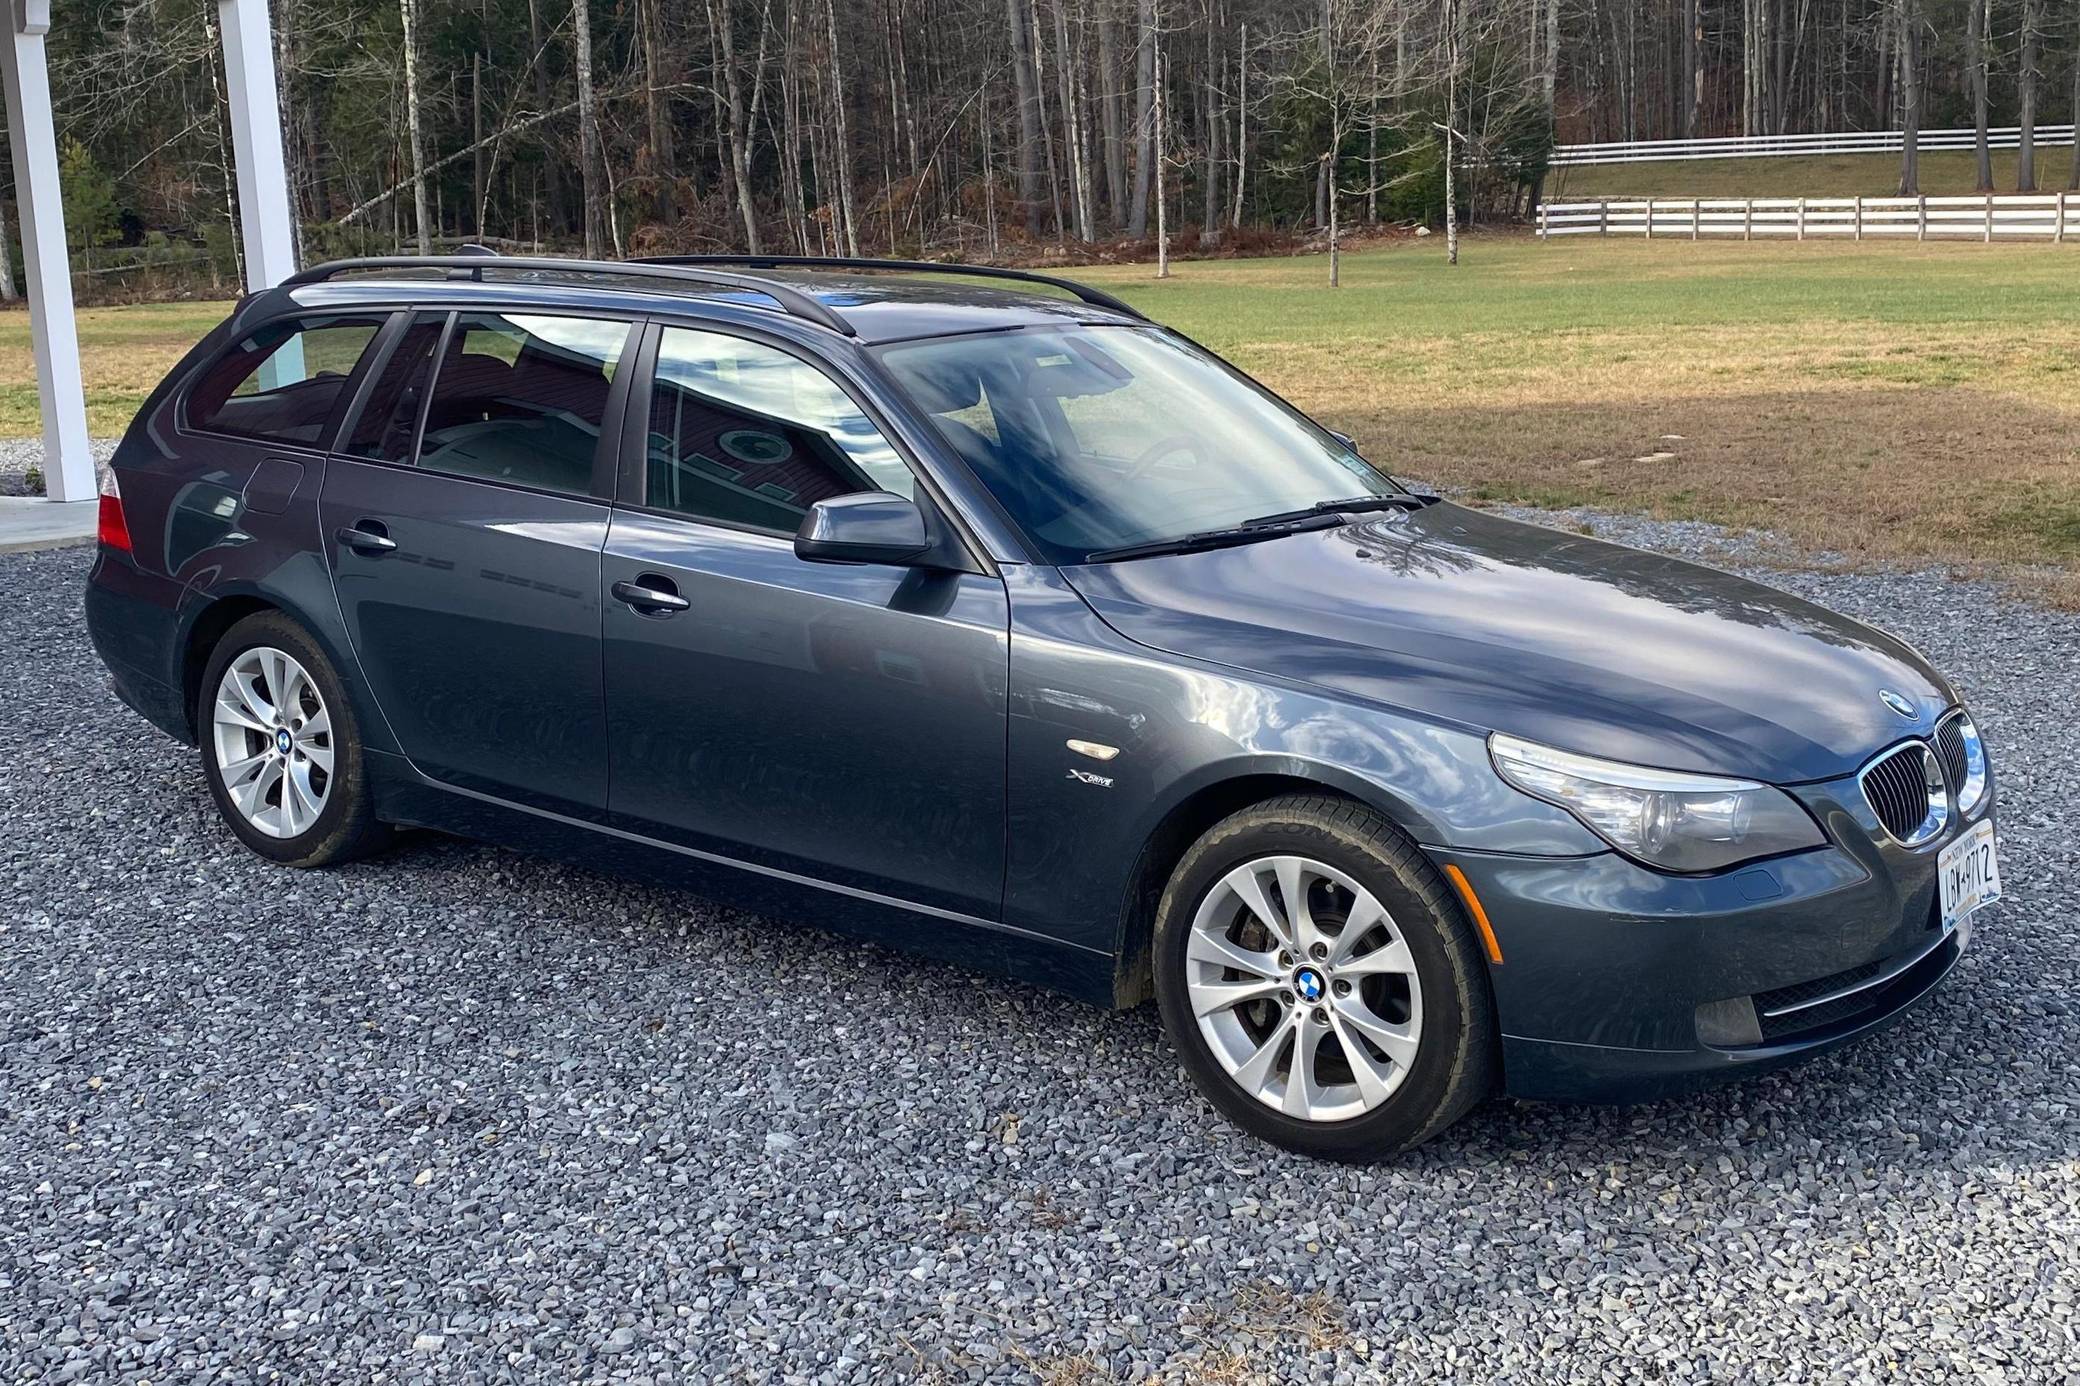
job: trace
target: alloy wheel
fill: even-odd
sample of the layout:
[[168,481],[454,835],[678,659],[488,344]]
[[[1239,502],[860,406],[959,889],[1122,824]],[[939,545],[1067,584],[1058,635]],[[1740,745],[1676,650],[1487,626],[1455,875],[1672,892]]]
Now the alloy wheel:
[[233,807],[254,829],[275,838],[294,838],[310,829],[325,809],[332,785],[334,749],[331,719],[315,681],[293,656],[267,645],[242,651],[223,671],[212,707],[212,737],[215,765]]
[[1421,1046],[1422,998],[1414,958],[1389,913],[1373,893],[1343,872],[1311,857],[1283,855],[1258,858],[1232,868],[1207,891],[1193,919],[1186,957],[1186,987],[1200,1032],[1220,1066],[1246,1093],[1290,1118],[1314,1122],[1342,1121],[1361,1115],[1386,1102],[1405,1080]]

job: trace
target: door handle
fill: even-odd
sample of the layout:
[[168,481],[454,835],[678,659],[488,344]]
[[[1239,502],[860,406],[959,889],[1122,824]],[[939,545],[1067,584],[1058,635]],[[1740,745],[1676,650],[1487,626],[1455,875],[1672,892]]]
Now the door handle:
[[397,542],[389,537],[379,521],[363,520],[352,526],[343,527],[336,531],[335,538],[342,545],[364,554],[379,554],[393,552],[398,548]]
[[610,589],[613,596],[642,614],[666,616],[690,609],[691,602],[679,595],[669,580],[659,576],[645,574],[644,579],[615,581]]

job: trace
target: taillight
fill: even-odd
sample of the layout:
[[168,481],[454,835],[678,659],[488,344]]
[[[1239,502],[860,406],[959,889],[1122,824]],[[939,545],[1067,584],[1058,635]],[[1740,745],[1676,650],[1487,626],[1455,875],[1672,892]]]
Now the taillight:
[[97,535],[100,545],[127,552],[132,550],[132,544],[115,475],[111,470],[102,479],[99,490]]

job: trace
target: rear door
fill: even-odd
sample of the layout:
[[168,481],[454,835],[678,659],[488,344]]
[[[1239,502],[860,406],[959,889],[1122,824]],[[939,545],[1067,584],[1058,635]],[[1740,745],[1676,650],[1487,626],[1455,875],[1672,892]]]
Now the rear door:
[[996,919],[1002,901],[1008,605],[996,575],[806,562],[795,557],[791,536],[814,499],[871,490],[913,493],[914,475],[870,415],[823,369],[774,345],[711,330],[656,328],[655,363],[631,380],[632,448],[600,575],[614,818],[629,829],[728,857],[937,908]]
[[625,379],[620,363],[632,327],[628,321],[561,314],[467,311],[418,315],[406,328],[326,469],[320,517],[341,609],[366,681],[406,756],[434,779],[523,803],[597,819],[606,807],[606,734],[601,672],[599,563],[608,528],[611,481]]

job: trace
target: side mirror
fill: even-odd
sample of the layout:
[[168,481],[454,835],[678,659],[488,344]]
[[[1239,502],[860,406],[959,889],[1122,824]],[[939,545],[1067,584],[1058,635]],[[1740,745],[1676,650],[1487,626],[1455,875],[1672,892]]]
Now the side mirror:
[[906,565],[923,556],[931,546],[923,512],[914,500],[888,492],[866,492],[816,501],[804,517],[794,541],[794,553],[804,561]]

